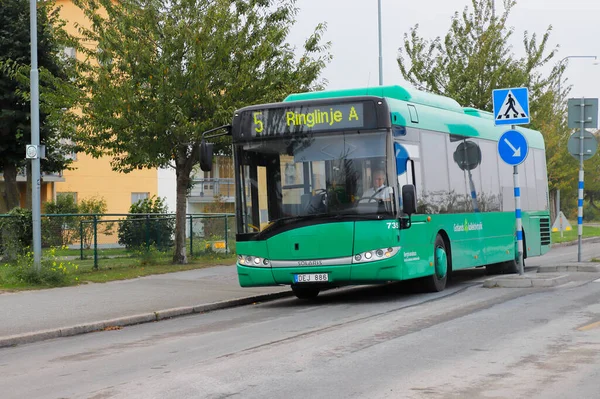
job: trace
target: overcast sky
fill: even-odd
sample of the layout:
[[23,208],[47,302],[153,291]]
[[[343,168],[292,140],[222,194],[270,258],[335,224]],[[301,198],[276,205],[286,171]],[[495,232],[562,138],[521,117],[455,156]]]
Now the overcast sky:
[[[327,89],[337,89],[378,85],[379,80],[377,0],[296,0],[300,11],[290,37],[292,43],[299,46],[319,22],[326,22],[328,26],[324,39],[332,42],[333,59],[322,75],[329,81]],[[521,57],[524,53],[522,41],[524,30],[541,36],[550,24],[553,28],[550,38],[551,47],[560,45],[555,63],[566,56],[595,55],[600,62],[600,0],[517,0],[517,4],[512,10],[507,24],[515,28],[511,42],[514,54]],[[406,85],[399,71],[396,60],[397,49],[402,45],[403,35],[418,22],[421,37],[430,39],[447,34],[451,19],[456,11],[462,12],[465,6],[471,6],[471,0],[382,0],[383,81],[385,85],[397,84]],[[570,58],[565,76],[572,86],[570,97],[600,97],[600,65],[593,59]],[[497,14],[501,13],[503,0],[496,0]]]

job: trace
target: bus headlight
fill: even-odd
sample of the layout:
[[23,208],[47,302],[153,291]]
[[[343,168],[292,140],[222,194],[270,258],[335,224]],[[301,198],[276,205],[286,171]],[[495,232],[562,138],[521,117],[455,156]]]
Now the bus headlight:
[[255,256],[242,255],[238,255],[237,260],[237,262],[241,265],[256,267],[270,267],[270,261],[266,258],[259,257]]
[[377,249],[360,253],[353,256],[352,264],[370,262],[380,260],[391,257],[397,254],[402,247],[389,247]]

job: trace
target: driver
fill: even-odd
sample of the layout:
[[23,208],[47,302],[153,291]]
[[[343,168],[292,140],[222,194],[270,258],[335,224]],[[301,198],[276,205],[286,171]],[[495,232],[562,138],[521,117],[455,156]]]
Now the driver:
[[392,189],[385,184],[385,173],[382,169],[378,169],[373,172],[372,176],[373,180],[373,187],[366,190],[363,194],[362,198],[373,199],[387,201],[391,200]]

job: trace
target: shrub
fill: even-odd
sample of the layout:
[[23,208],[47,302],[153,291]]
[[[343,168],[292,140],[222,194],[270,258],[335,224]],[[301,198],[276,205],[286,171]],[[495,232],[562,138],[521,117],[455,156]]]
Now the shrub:
[[[97,214],[97,221],[99,221],[100,217],[107,212],[107,204],[104,198],[91,197],[91,198],[82,200],[79,205],[79,212],[82,214]],[[84,246],[89,249],[93,241],[94,235],[94,224],[89,222],[94,220],[94,216],[80,216],[80,221],[84,221],[82,228],[83,236],[79,238],[82,240]],[[111,235],[113,232],[114,223],[109,223],[103,222],[101,223],[97,223],[97,234]]]
[[32,246],[32,215],[30,210],[18,208],[15,208],[9,212],[7,217],[0,218],[0,256],[6,260],[12,260],[16,259],[18,255],[25,253],[27,249]]
[[[160,251],[171,246],[175,227],[175,219],[166,215],[169,211],[163,199],[153,196],[153,198],[141,200],[136,203],[131,205],[129,214],[125,220],[119,223],[119,229],[118,234],[119,240],[119,244],[126,246],[127,249],[135,249],[143,246],[147,248],[151,246],[156,246]],[[150,215],[136,215],[138,214],[152,214]]]
[[42,259],[39,271],[35,269],[33,259],[33,252],[20,253],[12,263],[3,265],[7,270],[7,281],[12,283],[53,287],[70,285],[71,281],[69,270],[77,270],[78,266],[70,262],[60,260],[56,256],[56,248],[53,247]]
[[[52,247],[57,246],[61,247],[65,245],[72,244],[75,238],[79,236],[79,225],[77,216],[50,216],[44,218],[42,222],[42,243],[44,247]],[[45,203],[44,210],[44,214],[75,214],[79,213],[79,209],[72,195],[62,195],[57,197],[56,202],[51,201]]]
[[145,247],[141,247],[136,250],[136,256],[139,260],[139,265],[142,266],[156,265],[164,254],[164,252],[161,252],[155,245],[151,245],[147,248]]
[[600,211],[596,208],[592,206],[589,202],[584,203],[583,212],[583,220],[586,222],[596,221],[600,220]]
[[[202,218],[204,237],[206,239],[224,239],[225,233],[225,216],[221,217],[214,217]],[[233,204],[224,202],[222,196],[215,196],[215,202],[205,205],[204,210],[205,213],[217,213],[221,214],[233,212]],[[235,222],[233,218],[228,219],[228,230],[231,230],[234,226]]]

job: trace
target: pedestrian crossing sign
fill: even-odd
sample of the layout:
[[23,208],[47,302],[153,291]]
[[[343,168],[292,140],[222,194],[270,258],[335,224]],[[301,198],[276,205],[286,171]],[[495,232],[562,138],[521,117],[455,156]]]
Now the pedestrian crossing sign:
[[509,125],[526,124],[530,123],[528,92],[528,88],[524,87],[520,88],[514,88],[493,90],[493,104],[495,125]]

